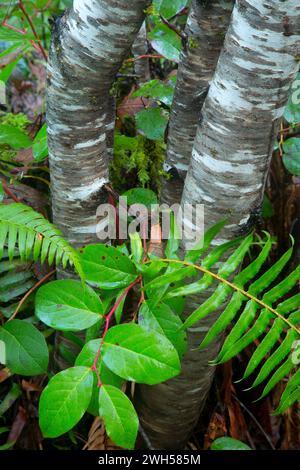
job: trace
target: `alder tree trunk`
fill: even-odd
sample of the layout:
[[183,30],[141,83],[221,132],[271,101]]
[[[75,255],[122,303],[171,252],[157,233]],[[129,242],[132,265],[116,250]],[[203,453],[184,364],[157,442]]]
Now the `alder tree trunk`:
[[202,107],[208,91],[209,85],[213,76],[228,27],[233,6],[234,0],[212,0],[208,2],[201,0],[193,0],[185,30],[186,40],[182,51],[178,69],[177,80],[173,104],[171,111],[168,134],[167,155],[165,166],[166,171],[170,174],[171,178],[163,182],[162,200],[171,204],[180,202],[185,178],[191,158],[192,149],[201,112]]
[[150,0],[132,0],[128,2],[121,0],[74,0],[73,7],[57,20],[53,30],[48,69],[47,106],[47,115],[51,177],[53,218],[55,224],[60,228],[67,239],[75,246],[79,246],[96,241],[96,210],[99,204],[107,200],[103,185],[108,182],[109,158],[107,150],[106,133],[112,120],[110,107],[109,92],[116,73],[130,50],[134,40],[144,20],[146,9]]
[[[292,83],[299,69],[300,39],[300,0],[237,0],[221,56],[205,102],[193,149],[191,164],[185,182],[182,203],[205,204],[205,228],[226,217],[230,220],[218,242],[228,240],[236,236],[238,230],[244,227],[254,209],[261,206],[266,178],[275,139]],[[209,316],[196,327],[189,329],[189,351],[184,358],[181,376],[154,387],[139,386],[137,404],[142,425],[154,448],[166,449],[182,448],[195,426],[211,384],[213,369],[208,366],[208,360],[216,357],[217,343],[203,351],[195,350],[214,321],[214,316]],[[187,311],[194,309],[196,305],[189,303]]]
[[145,57],[141,57],[147,55],[148,51],[147,33],[146,22],[144,21],[138,34],[133,44],[132,50],[135,61],[134,62],[134,70],[137,77],[137,81],[140,85],[150,80],[151,76],[150,77],[150,72],[149,59]]

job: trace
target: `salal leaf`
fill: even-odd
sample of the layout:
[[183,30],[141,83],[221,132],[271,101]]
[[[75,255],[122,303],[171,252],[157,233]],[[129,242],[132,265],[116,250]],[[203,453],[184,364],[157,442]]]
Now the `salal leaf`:
[[217,439],[213,442],[211,446],[211,450],[252,450],[249,446],[242,442],[238,440],[234,439],[230,437],[222,437]]
[[43,161],[48,155],[48,146],[47,131],[47,127],[45,123],[43,127],[42,127],[34,138],[33,147],[32,147],[34,159],[39,162]]
[[47,345],[44,337],[41,332],[29,323],[23,320],[13,320],[7,322],[4,326],[0,328],[0,341],[3,341],[5,346],[5,354],[6,364],[12,373],[28,376],[43,374],[47,369],[49,358]]
[[186,333],[180,329],[182,322],[178,316],[174,314],[168,305],[160,303],[154,306],[149,301],[143,303],[140,309],[138,320],[140,325],[148,331],[155,331],[167,337],[177,350],[180,357],[186,352],[187,346],[187,340]]
[[147,138],[151,140],[163,139],[167,124],[167,118],[161,108],[148,108],[140,111],[136,114],[136,123],[138,128]]
[[32,141],[28,135],[22,131],[15,127],[7,125],[2,124],[0,127],[0,144],[6,144],[15,149],[27,148],[32,145]]
[[58,330],[67,331],[78,331],[86,329],[97,323],[102,317],[103,313],[103,306],[98,296],[91,287],[82,284],[82,282],[68,279],[69,280],[60,280],[54,281],[43,286],[37,292],[35,303],[35,313],[38,318],[47,325]]
[[[87,342],[77,357],[75,362],[75,366],[80,366],[91,367],[93,363],[97,353],[100,347],[101,339],[97,339]],[[121,388],[122,384],[124,383],[124,379],[123,379],[112,372],[106,365],[103,361],[99,360],[97,366],[99,374],[101,379],[101,383],[105,385],[113,385],[114,387]],[[93,383],[93,388],[91,400],[88,407],[87,411],[96,417],[98,414],[99,402],[99,389],[96,374],[94,374]]]
[[145,331],[141,326],[133,323],[113,326],[107,333],[103,346],[103,359],[106,365],[116,374],[125,379],[140,383],[155,384],[165,381],[179,374],[180,370],[180,363],[177,351],[168,339],[158,333]]
[[103,385],[100,390],[99,397],[99,415],[104,421],[107,433],[114,443],[121,447],[128,449],[132,449],[134,448],[139,426],[139,422],[137,414],[129,398],[119,389],[110,385]]
[[139,263],[142,261],[143,255],[144,252],[140,235],[136,232],[132,234],[130,234],[130,238],[131,250],[132,256],[135,263]]
[[82,268],[85,274],[87,281],[92,284],[103,289],[114,289],[128,286],[132,282],[137,278],[135,264],[123,253],[113,247],[101,244],[90,245],[85,248],[81,256]]
[[89,367],[73,367],[59,373],[52,378],[42,393],[39,404],[39,420],[41,429],[44,437],[55,438],[69,431],[77,424],[84,414],[88,407],[91,399],[93,384],[93,373]]

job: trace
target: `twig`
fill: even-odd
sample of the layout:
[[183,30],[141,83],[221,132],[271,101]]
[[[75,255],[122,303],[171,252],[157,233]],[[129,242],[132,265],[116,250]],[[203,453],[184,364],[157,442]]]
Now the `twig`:
[[29,296],[43,283],[51,277],[56,272],[56,268],[55,270],[53,270],[46,275],[33,286],[24,296],[20,301],[16,309],[13,314],[9,319],[8,321],[15,319],[20,309]]
[[261,425],[256,418],[248,408],[247,408],[234,394],[233,397],[239,404],[248,414],[255,423],[264,436],[268,442],[272,450],[275,450],[275,447],[272,442],[270,438]]
[[23,1],[21,0],[19,2],[19,7],[23,13],[27,20],[31,28],[33,34],[36,39],[39,49],[43,56],[46,61],[48,60],[48,57],[46,52],[42,45],[39,37],[37,33],[34,25],[31,18],[28,14],[23,4]]
[[160,18],[163,23],[170,29],[176,33],[182,40],[182,41],[186,42],[187,38],[186,34],[178,29],[176,26],[171,23],[165,18],[161,15],[160,14]]
[[13,192],[9,189],[5,180],[3,179],[1,179],[2,184],[4,192],[10,197],[12,198],[14,202],[18,203],[23,202],[16,196],[15,196]]
[[92,370],[96,373],[98,381],[98,387],[102,386],[101,378],[97,368],[97,364],[101,353],[103,344],[110,325],[111,318],[123,299],[127,294],[135,285],[141,281],[141,277],[139,277],[127,287],[119,297],[113,308],[110,311],[105,318],[105,325],[101,340],[100,346],[98,350],[93,363],[91,367],[91,371]]
[[127,62],[134,62],[141,59],[148,58],[163,58],[165,57],[160,54],[145,54],[138,56],[134,58],[130,58],[125,61]]

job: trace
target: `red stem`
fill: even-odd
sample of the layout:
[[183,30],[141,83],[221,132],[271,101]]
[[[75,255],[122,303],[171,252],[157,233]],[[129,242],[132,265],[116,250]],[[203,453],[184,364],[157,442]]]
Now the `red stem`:
[[146,58],[165,58],[162,55],[158,54],[144,54],[137,57],[128,59],[124,62],[134,62],[134,61]]
[[23,4],[22,0],[19,1],[19,6],[20,8],[27,20],[36,39],[39,49],[43,56],[46,61],[48,60],[48,57],[46,52],[42,45],[39,37],[37,33],[34,25],[31,18],[28,14]]
[[139,276],[137,279],[128,286],[126,288],[120,296],[115,304],[108,314],[106,315],[105,320],[105,326],[103,334],[101,338],[101,341],[100,346],[95,357],[93,364],[91,368],[96,373],[98,381],[98,387],[102,387],[102,384],[99,372],[97,368],[97,365],[101,352],[105,337],[108,331],[111,319],[116,310],[120,304],[121,302],[127,294],[136,284],[140,282],[141,278]]

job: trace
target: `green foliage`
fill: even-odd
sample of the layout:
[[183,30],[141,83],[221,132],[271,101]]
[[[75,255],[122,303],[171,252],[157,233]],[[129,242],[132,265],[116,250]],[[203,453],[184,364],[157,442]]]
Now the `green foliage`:
[[102,245],[88,245],[83,251],[81,258],[82,267],[87,281],[94,285],[103,289],[113,289],[125,287],[135,280],[137,275],[135,265],[126,255],[115,248],[107,245]]
[[1,260],[4,248],[7,244],[7,248],[9,260],[13,259],[16,246],[17,244],[21,260],[33,259],[35,262],[38,258],[43,263],[46,259],[50,265],[55,261],[57,265],[61,262],[64,268],[68,264],[75,267],[81,275],[81,268],[78,259],[78,254],[62,236],[60,231],[41,215],[28,206],[16,203],[8,205],[0,204],[0,260]]
[[[89,245],[76,254],[51,224],[31,209],[18,204],[0,206],[2,245],[6,245],[4,259],[16,264],[30,258],[46,258],[51,262],[55,259],[76,262],[77,269],[83,273],[86,282],[68,279],[51,282],[39,288],[35,300],[35,315],[46,325],[57,330],[74,331],[87,330],[86,340],[75,362],[75,366],[53,377],[42,393],[40,401],[40,426],[45,437],[56,437],[71,430],[87,412],[104,419],[107,431],[116,444],[133,449],[138,429],[138,418],[129,397],[120,390],[125,380],[151,385],[166,381],[180,373],[180,362],[186,351],[187,343],[186,329],[198,323],[201,328],[201,320],[211,313],[221,312],[199,347],[205,348],[221,333],[232,327],[214,363],[225,362],[262,337],[246,367],[244,378],[255,374],[253,387],[268,379],[261,396],[266,394],[283,378],[292,374],[282,395],[277,412],[282,412],[299,398],[300,376],[298,366],[299,352],[295,345],[300,335],[297,326],[300,322],[299,307],[300,295],[292,292],[300,278],[300,267],[283,276],[293,253],[293,246],[270,268],[264,268],[274,242],[267,233],[257,244],[253,234],[210,248],[213,240],[224,226],[225,220],[209,229],[202,240],[180,260],[178,233],[174,216],[171,217],[169,240],[165,248],[166,258],[145,257],[142,241],[137,233],[130,236],[130,253],[126,246],[117,247],[101,245]],[[0,330],[0,339],[5,343],[7,351],[7,365],[14,373],[29,375],[45,373],[48,361],[48,351],[43,334],[25,320],[14,320],[6,323]],[[211,295],[186,318],[181,318],[185,296],[202,292],[210,288]],[[137,310],[125,323],[111,326],[113,316],[119,323],[126,298],[129,292],[140,295]],[[127,192],[129,203],[148,200],[148,206],[157,201],[151,190],[137,189]],[[251,256],[247,266],[236,273],[243,260],[254,245],[260,247],[256,256]],[[213,446],[237,444],[220,441]],[[13,258],[17,244],[20,258]],[[37,234],[42,234],[42,242],[36,242]],[[35,244],[44,242],[49,239],[45,247]],[[193,282],[185,283],[192,276]]]
[[42,334],[31,324],[20,320],[13,320],[8,322],[2,327],[0,329],[0,341],[5,342],[5,354],[7,358],[6,364],[13,373],[29,376],[34,375],[38,375],[46,372],[48,364],[48,350],[46,342]]
[[233,451],[238,450],[252,450],[249,446],[242,442],[238,440],[234,439],[230,437],[222,437],[217,439],[213,442],[211,446],[211,450],[229,450]]
[[77,366],[66,370],[59,373],[52,378],[46,388],[44,389],[40,399],[39,408],[39,412],[40,426],[44,436],[53,438],[65,433],[73,428],[75,424],[79,421],[87,409],[92,396],[93,380],[93,374],[90,368],[81,366]]
[[134,97],[142,96],[146,98],[151,98],[155,100],[164,104],[169,107],[171,106],[173,100],[176,80],[176,77],[172,77],[167,83],[157,79],[152,80],[140,86],[138,90],[137,90],[131,95]]
[[47,128],[46,123],[39,131],[35,137],[32,149],[33,149],[33,153],[34,159],[38,162],[40,162],[44,160],[48,155],[48,145],[47,132]]
[[136,113],[136,119],[137,127],[148,139],[152,140],[156,140],[163,139],[165,131],[167,124],[167,117],[164,113],[160,108],[149,108]]
[[103,313],[103,306],[98,296],[89,286],[83,285],[80,281],[70,280],[59,280],[41,287],[35,299],[36,307],[36,315],[42,322],[49,326],[58,330],[67,331],[79,331],[88,328],[97,323],[101,320]]
[[138,325],[132,323],[115,326],[109,329],[103,345],[103,359],[105,363],[114,373],[127,380],[153,385],[169,379],[179,374],[180,370],[180,365],[178,355],[175,349],[172,345],[164,336],[154,333],[153,331],[149,332]]
[[102,385],[99,395],[99,414],[103,417],[107,432],[110,437],[114,442],[118,442],[119,445],[128,449],[132,449],[134,448],[139,426],[139,421],[135,410],[129,398],[119,389],[111,385]]
[[148,37],[153,48],[156,51],[170,61],[179,62],[180,54],[182,45],[181,44],[181,39],[176,32],[171,29],[161,21],[157,20],[155,26],[148,35]]
[[285,141],[283,145],[284,154],[283,157],[283,161],[284,165],[289,172],[294,175],[300,177],[300,139],[296,137],[292,137]]
[[128,137],[117,132],[115,135],[114,154],[114,158],[111,167],[111,178],[113,185],[117,191],[123,192],[124,190],[139,186],[156,190],[160,189],[160,178],[163,173],[162,166],[164,159],[164,146],[163,142],[150,140],[141,135],[134,137]]

